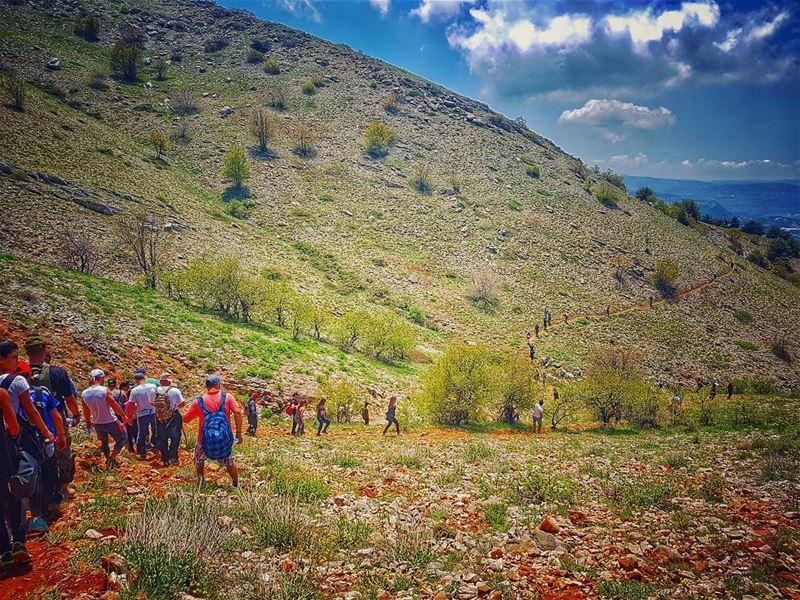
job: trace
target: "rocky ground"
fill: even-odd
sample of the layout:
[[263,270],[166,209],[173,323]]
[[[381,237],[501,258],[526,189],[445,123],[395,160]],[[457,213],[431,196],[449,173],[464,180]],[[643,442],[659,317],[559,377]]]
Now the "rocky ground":
[[79,435],[79,471],[74,497],[48,537],[33,545],[37,560],[32,571],[2,582],[0,598],[40,597],[115,598],[140,575],[124,556],[131,540],[142,533],[124,526],[129,517],[175,497],[182,498],[170,514],[171,529],[179,531],[196,503],[205,503],[206,522],[193,522],[195,537],[214,540],[225,550],[209,558],[219,576],[218,587],[204,592],[224,598],[255,598],[269,590],[278,598],[548,598],[800,598],[800,494],[796,447],[789,454],[786,437],[759,431],[638,432],[624,428],[608,432],[581,429],[540,435],[504,430],[480,434],[445,430],[417,430],[399,438],[379,436],[382,423],[368,427],[333,424],[329,436],[291,438],[281,418],[274,419],[235,453],[242,470],[243,490],[231,490],[225,472],[215,469],[198,497],[188,451],[182,451],[181,467],[161,469],[153,459],[145,463],[129,460],[115,473],[100,469],[99,449]]

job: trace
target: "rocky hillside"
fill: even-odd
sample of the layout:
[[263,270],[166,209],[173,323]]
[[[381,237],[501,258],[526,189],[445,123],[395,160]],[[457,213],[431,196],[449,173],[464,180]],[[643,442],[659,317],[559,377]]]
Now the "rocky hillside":
[[[166,214],[178,264],[204,252],[236,254],[254,271],[267,266],[284,274],[293,286],[336,315],[350,308],[389,309],[405,317],[413,306],[425,314],[424,325],[415,326],[418,343],[434,349],[458,338],[524,349],[524,335],[548,306],[557,320],[586,313],[624,312],[611,318],[580,319],[553,330],[538,346],[561,374],[584,365],[593,348],[611,343],[638,349],[646,369],[663,380],[688,382],[696,377],[778,377],[790,384],[800,381],[799,359],[789,363],[775,357],[769,346],[779,340],[797,357],[800,351],[790,334],[800,321],[800,290],[736,257],[713,229],[685,227],[650,206],[620,195],[617,208],[599,203],[595,192],[606,182],[552,143],[481,104],[345,47],[200,0],[144,0],[137,2],[32,0],[0,3],[0,62],[26,79],[25,110],[0,105],[0,188],[6,223],[15,223],[0,240],[0,250],[45,262],[58,263],[57,240],[68,230],[99,242],[109,257],[119,254],[111,230],[115,215],[141,207]],[[231,216],[221,166],[223,153],[234,144],[254,148],[249,119],[255,106],[272,111],[276,132],[268,153],[250,152],[249,212],[243,219]],[[135,27],[144,43],[144,65],[133,83],[107,78],[113,43]],[[671,258],[680,265],[679,290],[706,287],[682,300],[624,313],[657,294],[651,277],[658,258]],[[363,130],[374,120],[392,127],[397,141],[383,159],[364,155]],[[497,280],[496,301],[488,310],[469,300],[475,274]],[[99,40],[90,42],[74,33],[79,13],[99,17]],[[310,127],[316,138],[314,154],[302,157],[293,152],[298,126]],[[129,282],[137,276],[129,263],[113,259],[103,274]],[[192,115],[177,114],[177,91],[190,90],[198,105]],[[156,157],[149,140],[154,130],[174,137],[164,157]],[[430,180],[432,193],[420,193],[411,185],[422,169]],[[167,63],[165,79],[156,77],[160,58]],[[251,53],[253,45],[264,51],[263,58]]]

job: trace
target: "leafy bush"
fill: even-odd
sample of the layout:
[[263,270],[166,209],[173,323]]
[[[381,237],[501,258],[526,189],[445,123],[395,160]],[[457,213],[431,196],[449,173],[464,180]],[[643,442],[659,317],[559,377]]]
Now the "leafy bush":
[[765,269],[769,267],[769,262],[767,258],[761,250],[757,249],[749,253],[747,257],[749,261],[757,266]]
[[274,75],[278,75],[280,72],[280,67],[276,60],[272,59],[267,59],[264,63],[263,69],[266,74]]
[[313,129],[307,125],[300,123],[294,128],[293,135],[294,139],[293,146],[293,152],[298,156],[305,158],[312,158],[315,154],[315,149],[316,135]]
[[527,165],[526,170],[526,175],[534,179],[540,179],[540,168],[536,165]]
[[619,208],[619,198],[617,190],[607,183],[601,182],[594,191],[595,196],[602,204],[608,208],[613,209]]
[[535,472],[526,477],[516,481],[513,485],[511,496],[515,502],[521,505],[538,504],[545,502],[566,505],[570,505],[574,503],[581,489],[580,485],[568,478],[539,473]]
[[499,415],[502,421],[509,423],[517,422],[522,412],[532,410],[533,406],[542,396],[541,386],[537,384],[538,372],[532,362],[525,357],[514,355],[510,355],[495,368],[494,378],[499,399]]
[[227,39],[221,36],[214,36],[205,41],[204,46],[204,52],[209,53],[213,53],[218,52],[226,48],[229,43]]
[[244,148],[237,146],[232,146],[226,153],[223,162],[222,175],[229,180],[234,188],[241,188],[245,180],[249,177],[250,171],[250,167],[246,157]]
[[168,69],[168,65],[167,61],[162,58],[158,58],[152,63],[153,69],[156,75],[156,79],[159,81],[165,80]]
[[430,171],[425,165],[417,165],[411,180],[411,187],[419,193],[427,195],[431,194],[433,190],[433,185],[431,179]]
[[27,96],[24,79],[15,72],[11,71],[2,74],[1,84],[9,100],[9,106],[15,110],[20,111],[24,111],[25,104]]
[[395,141],[395,136],[394,132],[388,125],[378,122],[372,122],[366,129],[364,135],[364,148],[367,155],[374,158],[385,156],[388,152],[390,147]]
[[264,61],[265,57],[264,53],[254,49],[250,49],[247,55],[246,62],[250,64],[259,64]]
[[269,44],[267,40],[263,39],[256,39],[251,42],[250,47],[253,50],[262,54],[265,54],[269,49]]
[[89,82],[89,87],[99,91],[103,91],[108,89],[107,79],[105,74],[101,72],[97,71],[91,74]]
[[399,110],[399,106],[397,98],[393,93],[388,94],[390,95],[385,96],[382,102],[385,111],[390,114],[396,114]]
[[75,19],[74,29],[74,33],[79,36],[90,42],[94,42],[99,39],[100,23],[99,19],[93,15],[88,15],[84,16],[80,16]]
[[738,339],[734,340],[734,344],[741,348],[745,350],[752,351],[757,349],[758,345],[753,342],[749,340],[744,340]]
[[676,291],[676,284],[680,271],[680,267],[674,260],[665,258],[656,259],[654,278],[654,284],[664,296],[671,297],[675,295]]
[[238,219],[248,219],[252,214],[254,205],[246,201],[237,200],[233,199],[225,203],[225,212],[231,216]]
[[419,325],[424,325],[427,319],[427,317],[423,309],[417,306],[409,306],[407,310],[408,318],[413,322]]
[[741,309],[734,312],[734,316],[740,323],[744,324],[748,324],[753,322],[752,314],[745,310]]
[[492,397],[493,389],[490,377],[491,358],[487,350],[480,346],[450,345],[440,358],[425,374],[423,380],[423,398],[432,416],[437,423],[456,426],[482,419],[486,408]]
[[392,313],[373,315],[366,324],[364,351],[382,362],[394,363],[405,358],[413,347],[415,342],[413,333],[410,326]]
[[340,378],[326,378],[320,385],[316,396],[327,399],[326,405],[330,416],[340,422],[350,422],[359,415],[364,399],[363,394],[355,384],[348,379]]
[[137,80],[142,55],[142,51],[139,46],[118,40],[112,48],[110,66],[112,73],[122,80],[131,82]]
[[169,148],[169,140],[166,134],[160,131],[153,131],[150,133],[149,140],[151,145],[156,152],[156,158],[160,158]]
[[197,112],[197,99],[196,95],[192,90],[186,89],[178,89],[171,95],[170,106],[172,111],[178,114],[186,115]]
[[765,232],[765,228],[763,224],[753,219],[750,219],[745,222],[741,228],[742,232],[753,235],[763,236]]
[[287,107],[286,97],[282,90],[275,90],[270,96],[269,104],[271,108],[279,112],[285,111]]
[[304,95],[312,95],[316,94],[316,89],[317,89],[313,81],[308,81],[303,84],[301,89]]

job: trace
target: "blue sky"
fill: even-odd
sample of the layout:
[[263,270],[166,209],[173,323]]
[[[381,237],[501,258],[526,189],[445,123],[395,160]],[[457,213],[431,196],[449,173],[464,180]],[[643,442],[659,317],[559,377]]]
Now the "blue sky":
[[693,179],[800,179],[800,8],[789,0],[734,2],[717,0],[642,2],[607,0],[221,0],[224,6],[244,8],[265,19],[280,22],[390,62],[470,97],[480,99],[510,117],[524,116],[530,128],[586,161],[624,174]]

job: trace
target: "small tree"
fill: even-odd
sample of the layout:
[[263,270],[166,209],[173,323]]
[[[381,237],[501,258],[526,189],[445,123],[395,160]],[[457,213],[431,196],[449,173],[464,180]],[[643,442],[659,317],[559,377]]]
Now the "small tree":
[[471,289],[469,294],[469,298],[484,310],[491,310],[498,304],[499,300],[497,292],[499,286],[498,281],[493,273],[486,271],[480,271],[473,274]]
[[309,316],[309,325],[311,329],[311,334],[315,340],[322,340],[322,331],[329,319],[326,312],[318,307],[314,307]]
[[172,94],[170,104],[172,111],[178,114],[192,114],[197,112],[197,99],[195,93],[188,89],[179,89]]
[[327,400],[326,407],[329,413],[339,422],[350,422],[358,412],[363,400],[364,395],[354,383],[348,379],[340,378],[326,378],[321,384],[317,393],[318,396]]
[[303,158],[312,158],[315,154],[315,150],[316,134],[309,126],[301,123],[296,126],[294,130],[294,146],[293,150],[295,154]]
[[292,300],[288,312],[288,323],[294,340],[299,340],[309,323],[313,312],[313,304],[304,296],[297,294]]
[[414,338],[411,326],[392,313],[377,315],[367,321],[365,347],[365,351],[381,361],[388,363],[393,363],[405,358],[414,346]]
[[269,103],[270,107],[279,112],[285,111],[287,107],[287,103],[285,95],[282,90],[278,89],[273,92],[270,97]]
[[58,253],[61,258],[61,263],[65,268],[89,274],[94,274],[103,267],[105,254],[96,245],[94,238],[90,237],[80,237],[68,228],[61,236],[58,246]]
[[162,131],[152,131],[149,138],[151,144],[156,152],[156,159],[161,158],[164,153],[169,149],[169,141],[167,136]]
[[639,200],[643,202],[656,202],[658,199],[652,189],[647,186],[643,186],[638,189],[635,194],[635,197]]
[[490,378],[490,356],[487,350],[479,346],[451,345],[440,358],[437,363],[430,368],[423,379],[423,397],[435,421],[445,425],[460,425],[481,419],[484,411],[492,395],[492,384]]
[[253,110],[251,117],[251,129],[252,133],[257,140],[259,148],[262,153],[266,152],[268,145],[274,134],[274,123],[268,112],[259,106]]
[[20,112],[24,111],[27,95],[24,80],[16,73],[12,71],[2,74],[2,86],[9,100],[9,106],[15,110]]
[[143,210],[135,210],[120,215],[116,220],[114,230],[117,243],[134,261],[143,274],[146,286],[153,289],[157,287],[161,273],[164,271],[169,253],[169,240],[163,226],[161,217]]
[[511,424],[519,421],[520,413],[532,409],[537,400],[541,397],[541,386],[537,385],[538,372],[535,366],[526,358],[514,355],[503,358],[499,365],[495,366],[494,379],[499,400],[500,418],[503,422]]
[[94,42],[99,39],[100,21],[96,16],[92,15],[78,16],[75,21],[74,33],[79,36],[90,42]]
[[334,340],[340,349],[349,352],[355,350],[358,344],[366,334],[369,321],[370,321],[370,315],[359,311],[350,311],[341,316],[335,323],[333,333]]
[[136,45],[120,40],[115,43],[111,53],[111,72],[124,81],[135,81],[138,76],[142,54],[141,48]]
[[654,278],[654,283],[661,293],[667,297],[671,297],[675,295],[676,291],[676,284],[680,271],[679,265],[673,260],[665,258],[656,260]]
[[222,173],[225,178],[229,180],[234,188],[240,189],[250,174],[250,167],[246,157],[244,148],[237,146],[232,146],[225,154]]
[[388,125],[378,122],[372,122],[366,129],[364,135],[364,148],[367,155],[374,158],[385,156],[388,152],[390,147],[395,141],[395,133]]
[[153,63],[153,68],[155,72],[157,80],[162,81],[166,79],[166,75],[168,70],[168,64],[166,60],[162,58],[157,58]]

